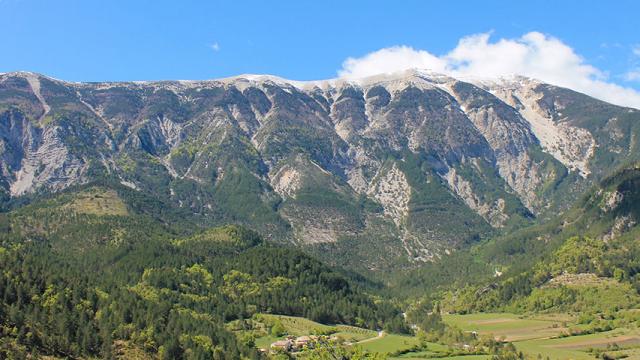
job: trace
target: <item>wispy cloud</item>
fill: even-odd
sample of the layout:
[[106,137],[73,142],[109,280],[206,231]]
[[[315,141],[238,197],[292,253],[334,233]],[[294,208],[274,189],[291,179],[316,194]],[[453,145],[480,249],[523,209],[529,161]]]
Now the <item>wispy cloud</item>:
[[214,42],[214,43],[210,45],[211,49],[216,52],[220,51],[220,46],[218,42]]
[[631,47],[632,53],[636,59],[633,60],[634,66],[628,72],[624,74],[623,78],[629,82],[640,82],[640,44],[636,44]]
[[406,46],[398,46],[382,49],[357,58],[347,58],[338,74],[342,78],[359,78],[384,73],[391,73],[414,68],[426,69],[454,76],[490,78],[514,74],[527,76],[560,86],[567,87],[616,104],[640,108],[640,92],[628,87],[621,86],[610,81],[607,73],[589,64],[572,48],[557,38],[538,32],[529,32],[518,38],[503,38],[492,42],[490,33],[481,33],[461,38],[456,47],[444,55],[438,56],[427,51]]
[[638,70],[633,70],[626,73],[624,77],[626,81],[640,81],[640,69]]

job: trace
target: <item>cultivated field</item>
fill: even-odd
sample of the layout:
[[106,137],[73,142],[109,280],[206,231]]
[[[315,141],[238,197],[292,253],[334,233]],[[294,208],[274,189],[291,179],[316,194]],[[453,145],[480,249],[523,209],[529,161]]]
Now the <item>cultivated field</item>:
[[596,350],[604,351],[609,355],[625,356],[629,359],[640,358],[640,334],[638,330],[618,329],[594,334],[571,336],[560,336],[566,332],[568,326],[572,326],[572,318],[563,314],[525,317],[513,314],[503,313],[485,314],[455,315],[447,315],[443,317],[446,322],[467,331],[475,331],[483,335],[492,335],[497,338],[513,342],[517,349],[530,356],[540,355],[544,358],[584,360],[596,358]]
[[493,335],[495,338],[511,342],[524,340],[554,337],[559,335],[567,330],[566,324],[573,319],[566,316],[562,316],[524,317],[513,314],[505,313],[479,313],[481,314],[459,315],[448,315],[442,316],[445,322],[466,331],[475,331],[482,335]]
[[393,353],[398,351],[407,350],[412,348],[419,344],[419,340],[415,337],[409,336],[390,334],[384,334],[381,337],[360,343],[359,345],[365,350],[378,353],[385,354]]

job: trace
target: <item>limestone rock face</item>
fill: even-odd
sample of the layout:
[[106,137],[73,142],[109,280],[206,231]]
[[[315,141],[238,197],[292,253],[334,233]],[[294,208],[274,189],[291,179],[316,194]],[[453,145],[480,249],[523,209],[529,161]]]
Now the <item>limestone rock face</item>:
[[394,162],[389,169],[383,169],[376,179],[372,182],[367,194],[377,201],[383,206],[384,214],[391,218],[396,225],[400,226],[408,214],[409,210],[409,202],[411,195],[411,188],[407,181],[406,176],[398,168]]
[[611,105],[575,92],[522,77],[488,80],[463,80],[423,71],[410,71],[352,81],[334,80],[311,82],[294,82],[270,76],[245,75],[221,80],[118,83],[70,83],[31,73],[0,74],[0,197],[3,201],[41,191],[57,191],[73,185],[106,179],[168,199],[206,220],[246,223],[272,238],[306,245],[359,246],[364,242],[413,259],[426,260],[496,231],[560,209],[613,168],[639,158],[638,139],[640,111]]

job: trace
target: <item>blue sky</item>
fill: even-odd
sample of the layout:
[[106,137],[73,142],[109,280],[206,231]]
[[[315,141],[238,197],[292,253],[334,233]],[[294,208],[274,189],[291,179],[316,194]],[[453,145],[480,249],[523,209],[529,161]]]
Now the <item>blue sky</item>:
[[29,70],[72,81],[187,79],[208,79],[247,73],[268,73],[299,80],[335,78],[348,57],[360,58],[384,48],[402,45],[442,57],[453,50],[463,37],[490,32],[490,42],[519,38],[534,31],[556,39],[572,49],[582,62],[597,69],[599,77],[607,82],[640,90],[640,71],[635,78],[633,72],[640,68],[640,30],[637,19],[640,12],[640,2],[636,1],[524,1],[231,1],[10,0],[0,0],[0,31],[2,42],[0,49],[0,71]]

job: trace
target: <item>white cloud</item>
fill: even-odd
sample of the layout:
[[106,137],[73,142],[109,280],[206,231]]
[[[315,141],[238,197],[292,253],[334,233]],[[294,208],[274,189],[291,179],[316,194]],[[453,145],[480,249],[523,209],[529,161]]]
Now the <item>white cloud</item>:
[[538,79],[542,81],[576,90],[615,104],[640,108],[640,92],[628,87],[624,87],[609,81],[606,73],[590,65],[569,46],[558,39],[538,32],[531,32],[514,39],[502,39],[492,42],[489,33],[482,33],[462,38],[454,49],[444,55],[438,56],[425,51],[405,46],[398,46],[382,49],[358,58],[348,58],[338,73],[340,77],[354,79],[384,73],[391,73],[414,68],[427,69],[456,77],[484,77],[489,78],[517,74]]
[[639,57],[640,57],[640,45],[635,45],[632,49],[633,54]]
[[212,50],[216,51],[216,52],[220,50],[220,47],[218,42],[214,42],[216,43],[211,44],[211,46],[210,46]]
[[382,73],[391,73],[414,68],[428,69],[439,72],[446,72],[447,63],[446,61],[423,50],[418,50],[405,46],[394,46],[396,47],[385,48],[366,55],[360,58],[349,58],[343,63],[343,67],[339,74],[340,77],[353,78],[360,78],[374,75]]

